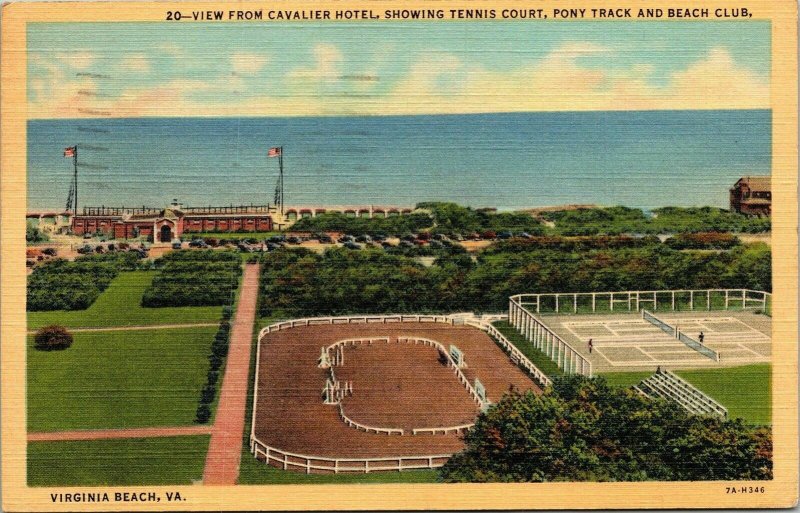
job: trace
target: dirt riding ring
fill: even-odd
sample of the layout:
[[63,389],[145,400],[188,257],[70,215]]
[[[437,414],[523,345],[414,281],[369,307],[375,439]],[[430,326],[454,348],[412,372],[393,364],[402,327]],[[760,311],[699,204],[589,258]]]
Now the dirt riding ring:
[[394,316],[333,317],[293,320],[268,326],[259,335],[255,389],[250,446],[255,458],[275,467],[309,473],[394,471],[441,467],[453,453],[463,449],[462,434],[472,426],[477,415],[511,388],[540,390],[528,372],[522,370],[517,355],[509,355],[489,335],[498,336],[490,325],[449,316]]

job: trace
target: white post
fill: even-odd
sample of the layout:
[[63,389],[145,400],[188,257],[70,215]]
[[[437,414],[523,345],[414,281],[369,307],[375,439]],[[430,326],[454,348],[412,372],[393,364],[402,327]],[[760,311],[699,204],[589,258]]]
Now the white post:
[[710,302],[711,289],[707,290],[707,310],[711,311],[710,310],[710,306],[711,300]]
[[657,292],[655,291],[653,293],[654,311],[655,310],[657,309]]
[[610,294],[610,310],[613,311],[614,307],[614,294],[612,291]]
[[690,310],[693,310],[694,308],[693,303],[694,305],[693,298],[693,290],[690,290]]
[[729,292],[727,288],[725,291],[725,310],[728,310],[729,306]]
[[596,293],[592,293],[592,312],[594,313],[596,310]]
[[555,313],[559,313],[559,295],[557,292],[555,295]]
[[578,312],[577,301],[577,294],[578,293],[574,294],[574,313],[576,313]]
[[672,291],[671,296],[671,308],[674,312],[675,308],[675,291]]
[[742,291],[742,308],[743,310],[746,309],[746,302],[747,300],[746,291],[744,288]]

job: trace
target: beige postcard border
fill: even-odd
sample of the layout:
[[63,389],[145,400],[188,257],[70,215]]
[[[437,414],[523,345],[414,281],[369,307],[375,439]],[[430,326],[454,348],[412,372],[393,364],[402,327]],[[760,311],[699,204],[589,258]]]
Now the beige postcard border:
[[[493,509],[628,508],[753,508],[789,506],[797,502],[798,469],[797,380],[797,102],[796,3],[792,0],[742,0],[700,2],[615,0],[611,2],[566,0],[510,1],[493,0],[437,1],[408,0],[401,7],[475,8],[502,7],[570,8],[575,7],[693,7],[726,8],[746,7],[754,13],[752,18],[772,21],[772,60],[771,101],[773,116],[772,174],[773,178],[773,387],[774,481],[757,483],[766,487],[764,495],[725,495],[726,482],[645,483],[314,485],[124,487],[125,490],[178,491],[189,500],[174,505],[177,510]],[[99,491],[83,487],[33,488],[26,487],[25,332],[24,212],[26,207],[26,24],[30,22],[106,22],[139,21],[163,22],[168,9],[259,8],[289,7],[286,2],[109,2],[15,3],[4,5],[2,16],[0,155],[0,327],[2,366],[2,508],[7,511],[168,510],[170,503],[52,503],[50,492]],[[380,10],[399,7],[399,3],[382,0],[326,0],[318,2],[292,3],[292,7],[328,9],[365,8]],[[615,22],[609,20],[609,31]]]

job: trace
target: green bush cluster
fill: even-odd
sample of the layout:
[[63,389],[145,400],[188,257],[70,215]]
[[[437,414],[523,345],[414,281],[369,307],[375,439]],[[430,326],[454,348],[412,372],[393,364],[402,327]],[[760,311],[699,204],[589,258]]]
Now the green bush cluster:
[[62,350],[70,347],[73,342],[73,336],[65,327],[57,325],[51,325],[40,328],[36,333],[34,339],[34,345],[36,349],[44,351]]
[[662,234],[692,232],[715,232],[758,233],[770,231],[771,227],[770,218],[752,217],[713,207],[666,207],[655,209],[650,217],[640,209],[619,206],[603,208],[589,208],[544,212],[540,215],[545,219],[554,222],[556,232],[565,235],[616,235],[626,233],[653,234]]
[[544,234],[545,230],[543,225],[528,213],[522,212],[498,212],[474,209],[447,202],[425,202],[417,204],[417,208],[430,211],[435,223],[434,232],[449,235],[465,235],[473,233],[493,232],[498,233],[509,231],[515,233],[526,232],[532,235],[539,235]]
[[209,355],[209,369],[207,375],[207,381],[201,392],[198,408],[197,407],[195,422],[197,423],[204,424],[208,422],[211,416],[211,406],[216,396],[217,386],[222,365],[228,352],[229,347],[230,327],[230,322],[229,322],[231,310],[223,310],[223,318],[213,341]]
[[26,226],[26,243],[34,243],[45,242],[49,240],[49,236],[36,227],[30,226]]
[[139,257],[134,253],[109,253],[107,254],[96,254],[79,257],[73,262],[62,259],[54,259],[37,266],[28,278],[27,291],[27,311],[80,310],[88,308],[108,286],[120,271],[136,269]]
[[374,235],[397,236],[407,233],[414,233],[429,228],[434,224],[429,214],[423,213],[415,213],[386,217],[376,217],[372,218],[360,217],[350,217],[338,212],[329,212],[310,218],[299,219],[292,227],[292,231],[331,232],[340,232],[355,235]]
[[646,398],[631,390],[609,386],[603,378],[589,378],[574,375],[556,378],[552,387],[543,394],[510,392],[477,419],[475,427],[465,435],[466,448],[452,457],[440,471],[441,479],[448,482],[631,481],[772,480],[772,435],[769,427],[747,425],[740,420],[728,420],[690,414],[676,404],[667,400]]
[[476,260],[468,254],[440,255],[429,268],[411,258],[375,250],[352,251],[332,247],[321,255],[302,249],[284,249],[263,255],[259,315],[336,315],[370,313],[413,313],[466,311],[493,312],[506,310],[509,295],[530,292],[570,292],[718,288],[746,288],[771,291],[771,251],[766,244],[742,245],[726,252],[677,251],[662,244],[567,251],[561,246],[550,248],[499,245],[479,254]]
[[665,244],[674,249],[696,249],[719,250],[726,250],[740,245],[742,240],[730,233],[708,232],[698,232],[696,233],[681,233],[669,238],[665,240]]
[[155,266],[159,271],[143,294],[141,304],[146,307],[203,306],[216,306],[230,303],[241,273],[241,261],[237,253],[207,250],[205,251],[180,251],[169,253],[155,262]]

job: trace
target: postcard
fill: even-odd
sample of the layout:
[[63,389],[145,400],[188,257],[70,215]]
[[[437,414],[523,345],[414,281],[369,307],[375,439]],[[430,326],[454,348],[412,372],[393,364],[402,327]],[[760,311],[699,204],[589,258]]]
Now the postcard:
[[641,2],[456,0],[399,2],[350,0],[292,3],[267,0],[235,2],[9,2],[2,7],[1,245],[2,249],[2,498],[6,511],[512,510],[790,507],[798,497],[797,364],[797,13],[794,1]]

